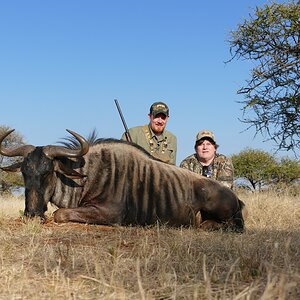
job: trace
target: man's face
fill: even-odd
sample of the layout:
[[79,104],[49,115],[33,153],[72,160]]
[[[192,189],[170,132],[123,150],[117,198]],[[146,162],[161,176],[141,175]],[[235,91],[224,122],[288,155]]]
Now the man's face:
[[162,133],[166,126],[167,120],[168,122],[168,118],[165,114],[161,113],[160,113],[155,116],[155,117],[151,114],[148,115],[150,120],[150,126],[152,130],[156,135],[160,135]]
[[215,146],[211,141],[204,139],[196,148],[196,152],[201,161],[205,162],[208,161],[212,160],[214,158],[216,150]]

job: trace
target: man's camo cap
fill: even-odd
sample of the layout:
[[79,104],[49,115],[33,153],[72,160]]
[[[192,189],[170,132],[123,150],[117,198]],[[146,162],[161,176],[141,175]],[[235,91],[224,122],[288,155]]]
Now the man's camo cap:
[[169,109],[167,105],[165,103],[161,102],[156,102],[152,104],[150,108],[150,114],[154,116],[154,117],[160,113],[164,114],[165,116],[169,116]]
[[199,132],[196,136],[196,143],[201,140],[207,138],[211,140],[212,142],[216,144],[216,139],[214,134],[213,133],[213,132],[207,130],[203,130]]

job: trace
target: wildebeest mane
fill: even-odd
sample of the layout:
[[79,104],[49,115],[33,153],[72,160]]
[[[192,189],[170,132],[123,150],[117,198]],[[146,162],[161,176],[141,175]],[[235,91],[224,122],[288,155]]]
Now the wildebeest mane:
[[120,143],[130,145],[135,148],[139,150],[144,153],[144,154],[150,158],[151,158],[157,161],[161,161],[161,160],[154,157],[142,147],[140,145],[130,142],[122,140],[111,138],[98,138],[96,143],[94,145],[105,143],[111,144],[116,143]]
[[[144,154],[153,159],[158,161],[162,161],[159,159],[154,157],[150,154],[143,148],[137,144],[113,138],[98,138],[98,134],[95,128],[93,130],[88,136],[86,139],[89,145],[92,146],[99,144],[106,143],[123,143],[131,145],[136,148],[143,152]],[[73,136],[68,136],[63,138],[62,137],[62,141],[58,141],[58,143],[69,149],[78,149],[80,148],[80,144],[78,140]]]
[[[58,143],[69,149],[79,149],[80,147],[80,142],[73,136],[66,136],[61,139],[61,141],[58,141]],[[100,138],[97,137],[98,133],[97,133],[96,129],[93,129],[86,139],[89,145],[92,146],[99,143]]]

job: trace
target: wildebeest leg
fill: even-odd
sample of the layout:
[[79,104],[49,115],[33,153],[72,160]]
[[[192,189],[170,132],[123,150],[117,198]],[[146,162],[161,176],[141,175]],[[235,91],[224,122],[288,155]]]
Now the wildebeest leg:
[[226,220],[220,220],[216,221],[216,218],[215,218],[208,213],[201,210],[200,223],[199,225],[199,219],[198,222],[197,227],[207,231],[220,230],[220,229],[228,231],[232,231],[242,233],[244,230],[244,222],[241,210],[238,210],[232,217]]
[[223,226],[223,224],[217,222],[209,218],[209,215],[205,214],[205,212],[202,212],[203,216],[201,215],[200,211],[196,213],[195,218],[195,225],[196,227],[206,231],[211,231],[221,229]]
[[221,229],[225,226],[224,225],[213,220],[205,220],[200,223],[198,227],[201,229],[205,230],[206,231],[212,231]]
[[97,206],[84,206],[86,207],[70,208],[60,208],[54,212],[54,221],[58,223],[74,222],[94,224],[105,225],[115,224],[121,222],[110,212],[109,214],[109,209]]

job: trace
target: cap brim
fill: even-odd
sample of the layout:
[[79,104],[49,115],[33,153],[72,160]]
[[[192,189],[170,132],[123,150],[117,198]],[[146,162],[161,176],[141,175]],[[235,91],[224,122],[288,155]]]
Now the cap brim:
[[153,112],[152,114],[154,117],[158,115],[159,114],[165,114],[163,115],[168,116],[168,113],[164,111],[156,111],[158,112]]
[[205,139],[210,141],[215,144],[216,144],[216,141],[212,138],[208,136],[204,136],[202,137],[195,142],[197,143],[202,140],[206,140]]

